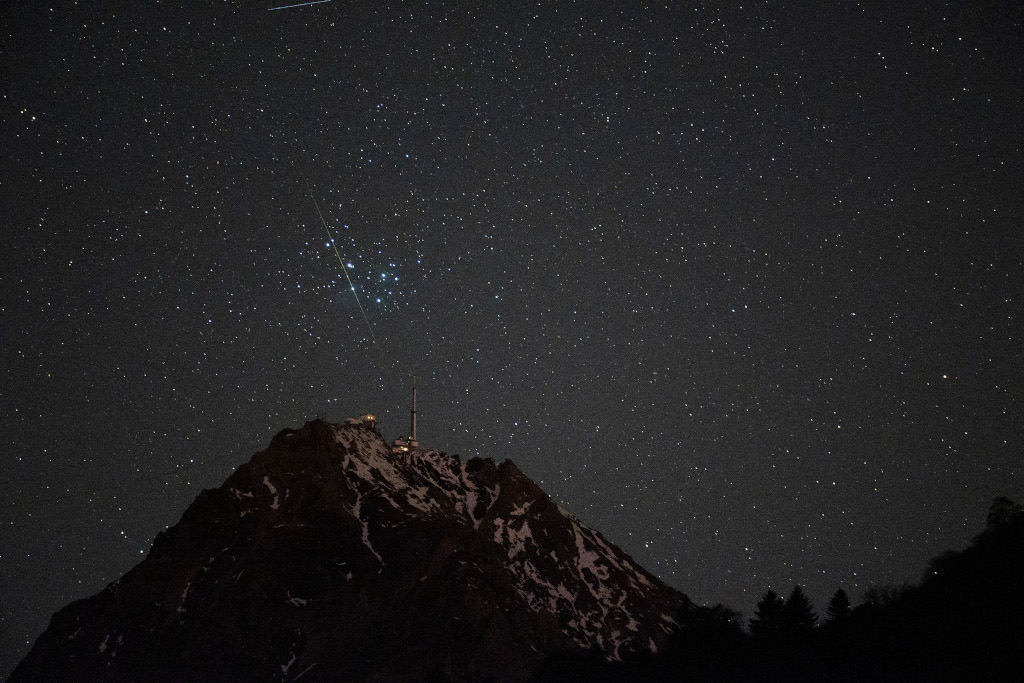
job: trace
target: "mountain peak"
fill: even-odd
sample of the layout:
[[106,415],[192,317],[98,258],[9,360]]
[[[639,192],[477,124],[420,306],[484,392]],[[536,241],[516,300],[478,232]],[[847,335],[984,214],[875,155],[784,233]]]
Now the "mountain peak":
[[684,597],[636,565],[626,554],[558,506],[510,460],[468,459],[428,449],[394,453],[371,421],[351,421],[343,425],[314,420],[296,430],[284,429],[216,489],[203,491],[176,525],[158,536],[145,560],[101,593],[60,610],[14,675],[62,677],[73,670],[126,678],[190,676],[356,678],[528,678],[548,655],[558,651],[597,649],[608,659],[663,648]]

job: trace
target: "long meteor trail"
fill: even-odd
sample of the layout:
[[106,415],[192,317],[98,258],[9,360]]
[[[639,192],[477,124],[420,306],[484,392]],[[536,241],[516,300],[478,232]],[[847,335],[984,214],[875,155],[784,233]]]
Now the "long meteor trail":
[[[365,311],[358,296],[357,290],[348,274],[346,264],[341,255],[335,240],[329,228],[322,212],[310,186],[308,186],[310,197],[315,207],[321,222],[327,234],[330,245],[332,246],[350,288],[369,332],[371,340],[374,346],[378,346],[376,340],[372,326],[369,321]],[[327,0],[317,0],[322,2]]]
[[313,0],[313,1],[277,7],[269,8],[268,11],[273,11],[297,7],[319,4],[327,2],[330,2],[330,0]]

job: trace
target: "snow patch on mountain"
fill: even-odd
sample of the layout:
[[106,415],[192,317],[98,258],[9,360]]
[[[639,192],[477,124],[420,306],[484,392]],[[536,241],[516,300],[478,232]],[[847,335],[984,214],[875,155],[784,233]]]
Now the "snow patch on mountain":
[[519,554],[525,552],[527,540],[533,541],[533,537],[529,525],[528,520],[522,520],[519,529],[514,529],[511,524],[507,527],[508,547],[508,556],[510,560],[515,558]]
[[270,506],[271,509],[276,510],[280,508],[279,500],[279,496],[277,490],[270,481],[268,476],[264,476],[263,481],[264,485],[268,488],[270,495],[274,496],[273,502]]

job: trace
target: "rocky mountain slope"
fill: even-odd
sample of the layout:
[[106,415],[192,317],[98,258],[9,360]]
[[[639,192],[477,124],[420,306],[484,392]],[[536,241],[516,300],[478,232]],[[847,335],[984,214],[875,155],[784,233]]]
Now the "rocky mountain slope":
[[595,649],[611,660],[665,647],[675,612],[687,599],[639,567],[622,551],[558,506],[510,461],[468,460],[425,449],[395,454],[372,425],[310,422],[298,430],[284,430],[218,488],[202,492],[176,525],[157,537],[147,559],[98,594],[60,610],[9,680],[289,680],[528,679],[551,653]]

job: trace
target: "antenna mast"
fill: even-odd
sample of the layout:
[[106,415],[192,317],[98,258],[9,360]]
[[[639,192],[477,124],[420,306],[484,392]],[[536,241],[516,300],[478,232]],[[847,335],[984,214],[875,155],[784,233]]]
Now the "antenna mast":
[[416,380],[414,376],[413,387],[412,407],[410,412],[411,432],[407,438],[398,438],[393,443],[392,452],[398,454],[407,452],[418,449],[416,403],[417,395]]
[[414,377],[413,390],[413,397],[411,413],[411,428],[410,445],[414,446],[418,445],[417,434],[416,436],[417,428],[416,403],[417,393],[416,382]]

